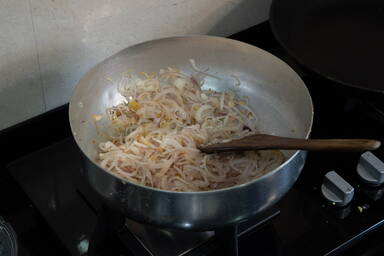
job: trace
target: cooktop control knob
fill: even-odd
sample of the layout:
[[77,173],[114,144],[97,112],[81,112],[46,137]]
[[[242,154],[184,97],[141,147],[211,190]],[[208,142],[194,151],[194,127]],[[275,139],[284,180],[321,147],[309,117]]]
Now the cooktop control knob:
[[321,191],[323,195],[328,201],[334,205],[339,206],[344,206],[348,204],[352,200],[354,193],[354,188],[340,176],[334,171],[329,171],[325,176],[321,187]]
[[357,172],[361,179],[368,184],[374,186],[378,186],[384,183],[384,163],[372,153],[368,151],[362,154],[358,163],[357,168]]

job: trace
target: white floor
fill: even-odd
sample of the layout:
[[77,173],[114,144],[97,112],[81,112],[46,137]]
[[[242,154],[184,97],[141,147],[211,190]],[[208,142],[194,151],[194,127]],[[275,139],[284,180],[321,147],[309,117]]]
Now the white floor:
[[0,130],[10,126],[68,102],[76,83],[87,70],[97,63],[116,52],[132,44],[160,37],[189,34],[208,34],[224,36],[240,31],[267,19],[270,0],[115,0],[0,0]]

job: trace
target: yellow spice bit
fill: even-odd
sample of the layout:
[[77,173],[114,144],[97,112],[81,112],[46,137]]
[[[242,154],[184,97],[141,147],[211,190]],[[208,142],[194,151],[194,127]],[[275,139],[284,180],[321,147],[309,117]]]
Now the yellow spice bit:
[[122,72],[122,76],[124,77],[131,78],[131,73],[130,75],[129,71],[124,71],[126,72]]
[[114,81],[111,77],[105,77],[106,80],[111,82],[115,82]]
[[363,208],[360,206],[357,207],[357,208],[360,213],[364,212],[363,211]]
[[146,79],[151,78],[149,74],[145,72],[140,72],[141,75],[145,76],[145,78],[148,78]]
[[130,108],[135,111],[139,109],[140,108],[140,104],[138,102],[134,101],[130,101],[129,104]]
[[238,104],[242,105],[246,105],[246,102],[244,101],[239,101]]
[[92,116],[95,121],[100,121],[101,120],[103,116],[102,115],[94,114]]
[[142,142],[145,146],[146,145],[150,146],[151,144],[144,136],[142,137],[141,138],[141,144]]

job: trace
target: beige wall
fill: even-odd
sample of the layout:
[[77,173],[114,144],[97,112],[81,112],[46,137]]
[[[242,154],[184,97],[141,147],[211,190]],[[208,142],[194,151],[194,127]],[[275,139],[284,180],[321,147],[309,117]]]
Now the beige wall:
[[101,60],[130,45],[143,41],[159,37],[188,34],[207,34],[225,36],[240,31],[267,19],[270,0],[128,0],[0,0],[0,130],[10,126],[68,102],[74,87],[81,76],[91,67]]

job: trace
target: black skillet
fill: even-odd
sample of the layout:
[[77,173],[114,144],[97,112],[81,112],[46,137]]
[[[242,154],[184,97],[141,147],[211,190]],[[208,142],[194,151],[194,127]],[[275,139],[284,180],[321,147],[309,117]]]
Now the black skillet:
[[346,1],[338,0],[273,0],[270,12],[270,22],[274,35],[286,51],[300,64],[311,71],[340,84],[384,95],[384,0],[350,0]]

